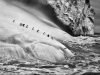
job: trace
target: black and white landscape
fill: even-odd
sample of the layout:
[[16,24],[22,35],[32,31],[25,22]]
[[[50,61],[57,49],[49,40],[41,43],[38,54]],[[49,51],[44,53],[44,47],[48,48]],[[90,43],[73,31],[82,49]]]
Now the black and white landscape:
[[[33,6],[31,2],[27,3],[24,3],[24,1],[29,1],[27,0],[0,0],[0,75],[100,75],[100,37],[98,36],[80,36],[74,37],[67,33],[68,32],[63,31],[64,27],[59,26],[59,24],[52,20],[52,17],[50,17],[50,13],[45,10],[45,8],[40,7],[43,5],[39,5],[36,3],[38,2],[33,0],[33,3],[36,2]],[[95,25],[96,23],[95,29],[95,33],[99,33],[100,15],[99,16],[100,10],[100,1],[98,0],[89,0],[91,1],[91,5],[94,7],[96,15],[95,18]],[[44,0],[43,3],[45,2]]]

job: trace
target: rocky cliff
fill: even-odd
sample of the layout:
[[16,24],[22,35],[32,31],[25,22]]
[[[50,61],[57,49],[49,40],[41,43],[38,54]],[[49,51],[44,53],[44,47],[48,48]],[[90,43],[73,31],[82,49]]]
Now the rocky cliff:
[[93,30],[94,26],[94,17],[95,13],[93,8],[92,7],[90,3],[90,0],[55,0],[51,1],[53,0],[48,0],[49,4],[54,8],[58,18],[66,25],[66,30],[68,26],[72,31],[74,36],[75,35],[94,35],[94,28]]

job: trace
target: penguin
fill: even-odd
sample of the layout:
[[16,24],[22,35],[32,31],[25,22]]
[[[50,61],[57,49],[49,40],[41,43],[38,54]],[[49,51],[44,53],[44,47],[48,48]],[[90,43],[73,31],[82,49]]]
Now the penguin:
[[25,25],[26,24],[21,25],[24,27]]
[[45,35],[45,31],[43,34]]
[[15,20],[13,20],[13,22],[14,24]]
[[36,31],[39,32],[39,30]]
[[48,33],[47,37],[51,36],[49,35]]
[[55,38],[51,37],[52,40]]
[[34,30],[34,27],[31,29]]
[[28,25],[25,27],[28,28]]
[[21,26],[24,24],[20,23],[20,27]]

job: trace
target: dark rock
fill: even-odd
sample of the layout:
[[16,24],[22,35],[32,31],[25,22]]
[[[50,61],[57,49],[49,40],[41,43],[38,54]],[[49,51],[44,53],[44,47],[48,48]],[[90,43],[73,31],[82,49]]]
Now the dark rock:
[[76,68],[75,64],[68,64],[69,68]]
[[88,64],[86,63],[80,63],[76,65],[83,67],[88,67]]
[[28,67],[31,68],[36,66],[33,64],[20,64],[17,66],[22,67]]
[[59,66],[55,66],[53,65],[54,66],[46,65],[48,66],[45,65],[43,66],[38,67],[41,68],[55,68]]
[[90,64],[88,65],[97,65],[99,63],[97,62],[92,61],[88,63]]
[[3,64],[4,65],[11,65],[20,63],[20,62],[16,60],[12,60],[8,62]]
[[85,60],[85,57],[83,56],[78,55],[78,56],[73,57],[74,60]]
[[[94,24],[94,17],[95,13],[94,10],[90,4],[90,0],[67,0],[61,1],[63,0],[57,0],[57,1],[55,0],[51,3],[49,4],[52,5],[52,6],[55,10],[56,14],[57,12],[57,17],[64,23],[66,28],[67,28],[69,27],[75,36],[76,35],[94,35],[94,28],[93,30]],[[50,1],[52,0],[48,0]]]
[[100,75],[100,73],[88,72],[83,74],[81,75]]
[[91,55],[88,56],[94,58],[95,58],[95,55],[91,54]]

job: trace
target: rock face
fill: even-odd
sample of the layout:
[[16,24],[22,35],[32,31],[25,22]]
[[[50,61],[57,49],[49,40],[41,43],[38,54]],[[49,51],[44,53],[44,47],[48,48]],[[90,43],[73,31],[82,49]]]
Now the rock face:
[[74,35],[93,35],[94,33],[94,28],[93,30],[94,24],[94,13],[95,15],[94,10],[90,4],[90,0],[55,0],[51,1],[53,0],[48,0],[49,4],[52,4],[50,5],[54,8],[56,13],[57,13],[57,17],[64,23],[66,24],[66,26],[70,27],[70,28],[72,31]]

